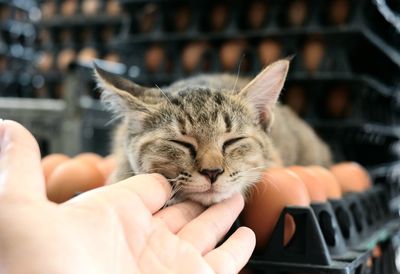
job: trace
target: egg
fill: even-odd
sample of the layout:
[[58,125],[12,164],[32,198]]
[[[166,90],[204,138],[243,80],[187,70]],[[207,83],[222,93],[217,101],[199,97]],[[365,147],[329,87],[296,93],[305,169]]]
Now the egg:
[[110,53],[109,53],[103,57],[103,59],[109,62],[113,62],[116,63],[120,62],[120,57],[118,53],[112,52]]
[[54,60],[53,54],[49,52],[45,52],[41,54],[40,54],[38,59],[37,62],[37,66],[40,71],[45,72],[49,71],[53,66]]
[[346,23],[348,19],[350,11],[350,4],[348,0],[333,0],[331,4],[330,9],[329,18],[332,24],[337,25],[342,25]]
[[247,19],[249,27],[253,29],[256,29],[261,28],[267,16],[267,5],[264,1],[256,0],[251,3],[249,8],[247,12]]
[[314,174],[314,175],[318,177],[321,183],[323,183],[325,187],[325,191],[328,199],[339,199],[342,197],[342,193],[340,185],[338,181],[334,175],[327,169],[323,167],[319,166],[311,166],[306,168],[310,169]]
[[74,49],[70,48],[65,48],[67,49],[64,49],[58,54],[57,59],[57,65],[58,69],[62,71],[66,71],[69,65],[74,61],[76,57],[76,53]]
[[7,68],[7,60],[4,56],[0,56],[0,73],[4,72]]
[[87,162],[90,164],[94,165],[98,165],[99,163],[103,161],[103,158],[99,155],[95,153],[89,152],[84,152],[86,153],[82,153],[75,156],[74,159],[75,159]]
[[[310,200],[306,186],[298,176],[292,172],[284,168],[271,168],[264,172],[261,181],[253,186],[251,190],[240,218],[242,224],[252,229],[256,235],[256,248],[259,250],[265,248],[277,223],[283,209],[287,206],[309,206]],[[285,245],[289,242],[295,231],[295,224],[291,215],[285,215],[285,227],[283,243]]]
[[190,73],[194,71],[196,69],[200,62],[203,55],[209,46],[207,42],[201,41],[197,41],[189,43],[184,49],[183,49],[181,57],[182,61],[182,66],[185,72]]
[[231,71],[237,68],[240,58],[247,45],[246,41],[244,40],[233,40],[225,42],[221,47],[220,50],[220,60],[223,70],[226,70]]
[[104,185],[104,178],[103,176],[96,166],[86,161],[78,159],[72,159],[63,163],[56,168],[50,176],[47,188],[47,195],[48,199],[54,202],[59,203],[65,202],[73,197],[78,193],[87,191]]
[[315,73],[319,68],[322,62],[323,58],[325,54],[325,46],[324,42],[320,39],[316,38],[311,38],[313,39],[308,40],[305,45],[303,51],[303,58],[305,69],[310,73]]
[[69,29],[62,29],[64,30],[60,30],[58,36],[59,36],[59,40],[61,44],[68,45],[72,44],[74,39],[72,31]]
[[180,6],[176,11],[174,18],[174,30],[179,32],[186,31],[190,23],[191,19],[191,11],[189,7],[187,6]]
[[350,94],[349,89],[345,86],[338,86],[329,91],[327,98],[328,96],[326,103],[326,107],[328,114],[331,118],[343,118],[349,115],[351,105],[350,98]]
[[149,32],[154,30],[156,26],[158,14],[160,11],[159,12],[159,7],[154,3],[150,3],[145,6],[144,6],[142,11],[140,13],[138,20],[138,25],[141,33],[142,32]]
[[62,15],[66,16],[70,16],[74,15],[78,8],[78,0],[63,0],[60,7],[61,13]]
[[78,59],[81,62],[88,63],[92,63],[92,61],[96,58],[97,58],[98,53],[96,49],[95,48],[87,47],[85,48],[84,48],[79,52]]
[[54,1],[42,1],[44,2],[41,2],[40,10],[41,8],[42,17],[46,19],[50,18],[54,16],[56,12],[56,2]]
[[307,2],[304,0],[295,0],[290,3],[288,10],[288,15],[287,13],[289,25],[294,26],[299,26],[303,25],[308,11]]
[[81,7],[83,14],[92,16],[96,14],[100,7],[100,3],[101,4],[99,0],[83,0]]
[[114,156],[112,155],[110,155],[106,157],[96,165],[97,167],[100,171],[105,179],[106,183],[107,184],[109,180],[110,176],[115,169],[116,167],[116,161]]
[[112,26],[103,26],[100,32],[100,37],[102,42],[106,43],[110,43],[114,38],[118,32],[118,30],[116,27]]
[[258,47],[258,53],[262,66],[266,66],[277,60],[278,60],[282,53],[282,47],[280,42],[274,39],[271,39],[267,38],[263,40],[262,40]]
[[297,85],[292,85],[294,86],[289,87],[286,93],[285,98],[285,104],[286,104],[293,110],[298,114],[301,115],[306,111],[306,96],[305,91],[301,86]]
[[160,70],[162,65],[165,60],[166,57],[164,48],[159,45],[154,45],[147,49],[145,53],[144,60],[146,68],[150,73],[154,73],[159,70]]
[[224,29],[227,23],[229,16],[228,6],[225,4],[221,2],[217,2],[211,9],[211,11],[208,15],[207,19],[211,24],[211,29],[214,31],[220,31]]
[[318,177],[312,169],[308,169],[304,167],[300,166],[292,166],[288,169],[297,174],[304,183],[307,188],[310,197],[310,201],[316,203],[323,203],[327,201],[327,196],[324,183],[322,183]]
[[106,13],[110,15],[116,16],[120,14],[121,10],[120,4],[118,0],[107,0],[106,7]]
[[366,190],[371,187],[372,183],[371,179],[367,171],[362,166],[355,162],[343,162],[332,166],[330,170],[337,179],[340,185],[342,193],[353,192],[362,192]]
[[61,164],[69,160],[71,158],[70,157],[64,154],[51,154],[42,158],[41,163],[43,169],[43,173],[45,178],[46,184],[48,181],[48,179],[56,167],[57,167]]

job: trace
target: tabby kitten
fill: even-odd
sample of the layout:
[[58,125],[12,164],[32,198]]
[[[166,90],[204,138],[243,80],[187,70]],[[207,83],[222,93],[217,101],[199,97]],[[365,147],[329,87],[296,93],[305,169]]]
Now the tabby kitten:
[[97,67],[96,76],[102,92],[101,99],[122,120],[116,131],[114,141],[114,153],[117,159],[118,167],[113,176],[114,183],[135,174],[156,172],[165,176],[172,183],[175,193],[173,202],[189,199],[207,205],[213,204],[229,197],[238,192],[244,193],[248,187],[258,181],[263,170],[273,166],[300,164],[305,165],[316,164],[326,166],[330,164],[330,153],[328,148],[317,136],[310,127],[303,122],[287,107],[279,105],[277,101],[289,68],[289,60],[280,60],[267,67],[251,81],[229,75],[203,75],[179,81],[163,89],[142,87],[132,82],[104,71]]

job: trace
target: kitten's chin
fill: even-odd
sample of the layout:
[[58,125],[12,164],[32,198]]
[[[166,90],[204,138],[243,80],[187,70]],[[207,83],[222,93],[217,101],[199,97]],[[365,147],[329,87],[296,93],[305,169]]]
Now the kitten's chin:
[[233,196],[233,195],[237,193],[237,191],[227,192],[218,192],[210,190],[207,191],[198,193],[191,193],[186,196],[187,199],[197,202],[205,206],[209,206],[213,204],[218,203]]

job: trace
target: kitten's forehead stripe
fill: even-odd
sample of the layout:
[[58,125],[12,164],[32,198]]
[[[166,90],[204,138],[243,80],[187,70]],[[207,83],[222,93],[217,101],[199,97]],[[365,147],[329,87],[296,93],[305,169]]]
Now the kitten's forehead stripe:
[[228,114],[226,113],[224,113],[224,119],[226,130],[227,133],[231,132],[232,128],[232,122]]

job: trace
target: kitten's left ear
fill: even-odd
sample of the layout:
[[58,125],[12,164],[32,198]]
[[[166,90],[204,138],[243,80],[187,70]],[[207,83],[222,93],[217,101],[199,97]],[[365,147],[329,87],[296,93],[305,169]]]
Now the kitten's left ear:
[[284,60],[280,60],[273,63],[267,67],[262,71],[249,83],[240,91],[239,95],[245,98],[257,111],[260,124],[261,123],[268,127],[271,119],[271,115],[273,108],[276,104],[285,81],[288,72],[290,60],[285,59]]

